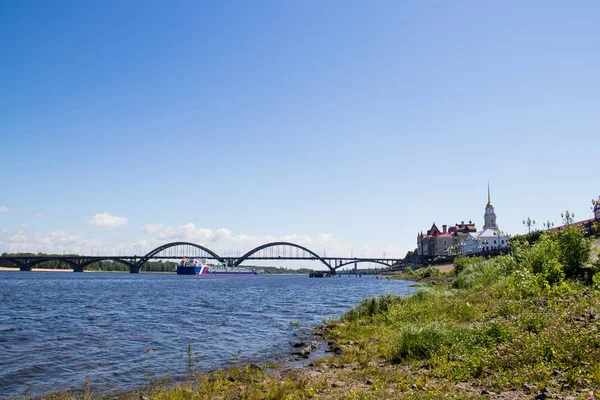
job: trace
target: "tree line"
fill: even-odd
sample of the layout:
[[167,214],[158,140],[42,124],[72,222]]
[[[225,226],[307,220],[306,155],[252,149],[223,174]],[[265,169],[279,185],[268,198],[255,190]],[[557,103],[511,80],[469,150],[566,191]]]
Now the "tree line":
[[[93,271],[116,272],[129,272],[129,266],[123,263],[107,260],[95,262],[86,266],[84,270]],[[174,272],[178,263],[173,261],[155,260],[148,260],[142,268],[142,272],[158,272],[169,273]],[[0,267],[6,267],[13,268],[17,265],[2,259],[2,257],[42,257],[46,256],[55,257],[78,257],[81,255],[75,254],[69,254],[23,253],[5,253],[0,256]],[[259,270],[263,274],[307,274],[311,271],[305,268],[299,269],[293,269],[282,267],[260,266],[244,266],[244,268]],[[56,260],[48,260],[35,265],[35,268],[46,269],[64,269],[66,270],[73,269],[73,266],[62,260],[54,259]]]

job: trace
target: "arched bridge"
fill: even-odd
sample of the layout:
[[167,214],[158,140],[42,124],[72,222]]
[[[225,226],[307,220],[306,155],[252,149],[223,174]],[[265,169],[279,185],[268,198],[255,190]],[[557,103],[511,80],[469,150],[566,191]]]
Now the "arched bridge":
[[50,261],[61,261],[71,266],[75,272],[82,272],[88,266],[96,262],[109,261],[120,263],[129,267],[131,273],[139,273],[147,261],[162,259],[203,258],[213,260],[227,267],[237,267],[248,260],[307,260],[318,261],[328,268],[331,273],[335,273],[337,269],[350,265],[355,266],[359,263],[375,263],[388,268],[398,264],[400,260],[392,258],[366,258],[323,256],[303,246],[290,242],[273,242],[264,244],[236,257],[220,255],[214,251],[202,245],[186,242],[172,242],[160,246],[141,256],[136,255],[130,256],[91,256],[69,255],[3,255],[0,259],[1,265],[13,265],[23,271],[30,271],[35,266]]

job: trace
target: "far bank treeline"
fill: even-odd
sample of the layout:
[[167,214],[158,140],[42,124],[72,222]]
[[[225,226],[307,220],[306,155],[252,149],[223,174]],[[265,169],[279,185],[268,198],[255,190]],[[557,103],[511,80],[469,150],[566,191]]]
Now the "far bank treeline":
[[[85,267],[85,270],[90,271],[117,272],[129,272],[129,267],[122,263],[110,261],[98,261]],[[158,260],[159,261],[147,261],[140,272],[157,272],[170,273],[174,272],[178,262]],[[250,266],[244,265],[244,268],[256,269],[258,271],[265,274],[307,274],[311,271],[305,268],[299,269],[291,269],[282,267],[260,266]],[[66,255],[62,254],[28,253],[3,253],[0,257],[0,267],[14,268],[15,265],[2,259],[2,257],[52,256],[75,257],[80,255],[74,254],[70,254]],[[36,265],[35,268],[44,269],[63,269],[68,270],[73,269],[71,265],[61,260],[49,260]]]

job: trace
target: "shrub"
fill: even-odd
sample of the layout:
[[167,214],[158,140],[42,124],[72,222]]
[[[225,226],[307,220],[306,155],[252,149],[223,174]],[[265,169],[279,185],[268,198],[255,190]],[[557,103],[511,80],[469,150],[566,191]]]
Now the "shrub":
[[515,259],[511,256],[501,256],[488,260],[478,257],[473,264],[469,266],[459,274],[454,284],[454,288],[464,289],[468,288],[489,286],[501,279],[510,275],[515,270],[516,266]]
[[534,274],[544,274],[550,262],[559,260],[560,252],[559,245],[550,234],[544,234],[523,257],[524,264],[531,269]]
[[536,230],[529,233],[523,235],[515,236],[509,239],[509,243],[511,247],[511,248],[518,242],[525,242],[530,246],[534,245],[540,238],[543,234],[545,232]]
[[415,272],[415,276],[421,279],[422,278],[435,277],[439,277],[443,275],[441,271],[438,268],[434,267],[428,267],[426,268],[420,269],[416,271]]
[[[591,250],[591,244],[589,240],[585,239],[583,230],[580,227],[572,226],[556,234],[542,233],[533,246],[529,247],[525,241],[514,241],[513,254],[517,262],[528,269],[535,274],[539,274],[549,285],[553,286],[560,285],[563,281],[565,277],[571,277],[576,275],[579,268],[589,261]],[[529,282],[534,283],[535,279]]]
[[455,275],[459,275],[464,269],[483,261],[483,257],[466,257],[460,256],[453,261],[454,267],[454,273]]
[[592,288],[595,290],[600,291],[600,272],[595,274],[594,275],[592,279]]
[[527,257],[529,251],[531,247],[528,241],[524,237],[520,236],[513,237],[509,239],[511,254],[514,257],[518,264],[524,263]]
[[538,297],[540,296],[549,289],[549,285],[544,276],[540,274],[534,274],[527,268],[518,268],[508,277],[507,287],[510,292],[512,297],[519,299],[533,297]]
[[563,282],[565,275],[563,271],[563,266],[556,260],[551,260],[545,265],[545,269],[543,275],[547,282],[552,286],[560,285]]
[[572,226],[560,231],[557,236],[558,247],[560,251],[559,254],[559,260],[563,266],[566,277],[572,277],[577,275],[578,270],[590,261],[591,251],[591,241],[585,238],[585,233],[584,229],[578,226]]

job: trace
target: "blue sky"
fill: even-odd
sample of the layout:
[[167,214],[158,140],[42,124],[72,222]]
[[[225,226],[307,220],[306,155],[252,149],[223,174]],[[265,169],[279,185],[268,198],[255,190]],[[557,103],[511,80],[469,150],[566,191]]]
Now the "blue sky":
[[523,218],[559,223],[565,208],[575,212],[577,220],[591,217],[590,200],[599,196],[598,155],[600,116],[600,5],[597,1],[564,2],[394,1],[366,2],[351,1],[161,2],[3,1],[0,5],[0,138],[0,155],[3,189],[0,193],[0,250],[110,252],[146,248],[174,239],[201,241],[218,252],[247,250],[270,239],[293,239],[318,252],[402,256],[416,245],[416,234],[435,221],[438,225],[470,220],[481,226],[489,181],[500,228],[511,233],[524,233]]

